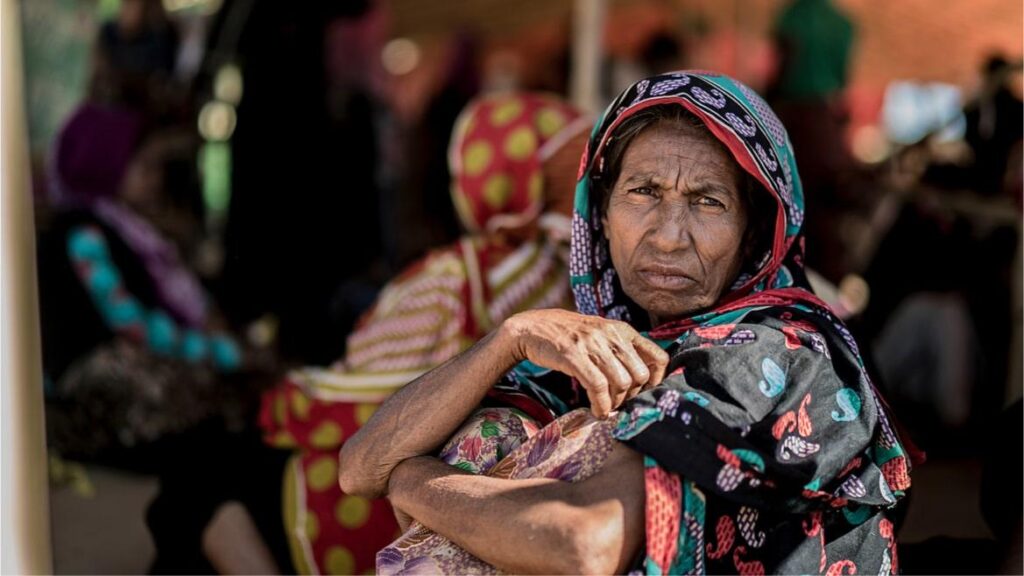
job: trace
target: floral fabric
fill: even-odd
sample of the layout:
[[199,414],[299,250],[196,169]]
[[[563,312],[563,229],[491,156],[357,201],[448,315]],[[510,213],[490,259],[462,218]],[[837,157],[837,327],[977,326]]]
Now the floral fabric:
[[[578,482],[590,477],[599,470],[612,449],[611,422],[594,419],[586,409],[572,411],[540,429],[523,414],[513,409],[489,408],[475,412],[441,452],[441,459],[457,467],[499,478],[555,478],[569,482]],[[415,522],[404,535],[377,554],[377,572],[383,575],[418,573],[443,574],[501,574],[498,569],[467,552],[446,538]],[[493,440],[482,451],[476,448],[485,434]],[[515,446],[506,458],[497,458],[503,448]],[[466,450],[467,445],[473,447],[471,451]]]

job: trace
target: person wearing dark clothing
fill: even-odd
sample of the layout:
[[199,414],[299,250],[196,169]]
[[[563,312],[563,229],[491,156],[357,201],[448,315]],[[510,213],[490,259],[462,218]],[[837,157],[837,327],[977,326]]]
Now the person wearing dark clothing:
[[[87,103],[77,110],[58,138],[51,191],[56,213],[50,226],[41,232],[38,251],[44,370],[49,386],[51,444],[67,457],[97,457],[109,451],[141,445],[182,430],[216,414],[232,402],[226,399],[241,389],[216,384],[222,376],[239,370],[247,360],[235,339],[217,327],[211,303],[198,279],[186,264],[175,239],[178,232],[189,229],[188,191],[171,192],[166,185],[167,166],[178,153],[173,140],[158,133],[144,140],[136,112]],[[97,146],[101,134],[106,146]]]
[[[1009,89],[1007,80],[1015,68],[1001,56],[993,56],[985,64],[983,82],[978,98],[965,108],[966,125],[965,140],[973,152],[974,183],[977,190],[984,193],[992,194],[1001,191],[1011,156],[1011,150],[1024,136],[1024,103]],[[1014,160],[1019,163],[1019,157]]]
[[343,117],[335,117],[329,108],[324,49],[325,28],[332,19],[361,14],[366,2],[298,3],[228,2],[223,9],[222,30],[236,14],[243,23],[235,53],[241,65],[246,89],[237,110],[237,126],[232,141],[232,191],[225,234],[225,264],[221,300],[231,321],[239,326],[271,313],[279,320],[278,340],[283,357],[307,363],[325,364],[340,355],[348,327],[333,321],[332,303],[342,282],[366,273],[381,254],[379,196],[375,179],[376,153],[375,136],[366,99],[351,97]]

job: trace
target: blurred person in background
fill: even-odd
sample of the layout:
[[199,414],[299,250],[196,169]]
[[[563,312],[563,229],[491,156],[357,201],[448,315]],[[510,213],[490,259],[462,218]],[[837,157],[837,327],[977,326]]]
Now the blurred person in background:
[[1019,80],[1021,63],[1011,64],[1002,54],[988,57],[983,67],[981,85],[975,98],[965,107],[966,127],[965,140],[973,152],[973,187],[983,194],[1001,193],[1007,185],[1007,172],[1020,166],[1021,160],[1020,154],[1012,155],[1011,151],[1016,148],[1019,153],[1019,144],[1024,136],[1024,103],[1012,90],[1009,85],[1016,74]]
[[916,144],[900,151],[901,161],[911,166],[910,161],[916,161],[920,184],[942,190],[969,190],[988,197],[1006,194],[1020,202],[1021,143],[1024,138],[1024,104],[1013,88],[1014,83],[1019,84],[1022,67],[1021,58],[1012,63],[1002,54],[993,54],[986,58],[979,72],[979,84],[973,96],[964,104],[962,116],[954,116],[951,121],[964,120],[963,146],[956,148],[956,154],[938,155],[932,143],[940,140],[950,125],[940,125]]
[[996,416],[1005,399],[1013,333],[1015,255],[1019,248],[1019,214],[1001,198],[988,198],[1002,191],[1020,202],[1020,144],[1024,126],[1024,106],[1008,85],[1012,75],[1020,71],[998,55],[984,62],[982,83],[977,96],[965,106],[966,128],[963,147],[974,151],[965,162],[950,163],[929,145],[946,126],[941,127],[900,152],[894,165],[919,155],[918,173],[908,170],[911,193],[886,230],[879,231],[879,244],[863,275],[874,288],[871,302],[864,315],[862,328],[874,338],[874,356],[881,380],[892,401],[927,449],[939,456],[974,454],[986,436],[987,423]]
[[803,179],[812,190],[829,183],[829,175],[845,167],[847,162],[843,129],[847,114],[843,97],[848,80],[855,30],[852,21],[829,0],[794,0],[778,15],[773,32],[780,60],[776,81],[770,92],[780,110],[780,117],[790,128],[790,133],[803,167]]
[[125,106],[143,113],[147,123],[190,122],[191,110],[187,102],[185,87],[174,76],[180,45],[179,33],[174,23],[169,18],[161,0],[122,0],[115,18],[103,23],[97,35],[93,53],[90,83],[90,97],[92,101]]
[[[455,127],[447,157],[452,176],[449,189],[465,232],[455,243],[429,252],[387,284],[348,340],[347,354],[328,368],[307,367],[293,372],[263,399],[261,424],[268,448],[235,445],[234,453],[224,451],[224,442],[199,448],[195,456],[213,467],[196,467],[165,483],[147,518],[165,571],[186,570],[188,565],[174,558],[197,559],[199,555],[223,571],[242,570],[231,534],[260,534],[264,542],[251,538],[243,549],[259,552],[269,548],[279,570],[338,574],[361,573],[373,569],[375,553],[395,538],[398,527],[388,502],[348,496],[337,485],[337,451],[392,391],[465,349],[511,313],[535,307],[568,308],[571,304],[567,270],[569,223],[576,166],[591,123],[576,110],[553,96],[533,93],[509,93],[476,99],[461,113]],[[224,513],[232,502],[241,502],[248,514]],[[287,462],[283,467],[277,451],[288,450]],[[273,538],[283,525],[286,537]],[[282,559],[282,547],[291,553]]]
[[400,262],[403,266],[413,259],[420,259],[427,249],[446,245],[457,240],[463,232],[449,191],[452,177],[447,156],[453,134],[452,129],[456,119],[473,97],[479,94],[481,87],[479,68],[479,42],[471,32],[463,31],[455,34],[445,55],[439,87],[425,105],[423,115],[410,126],[403,154],[407,161],[402,187],[403,201],[419,209],[414,215],[412,230],[402,230],[403,242],[399,254]]
[[864,278],[872,287],[871,301],[865,312],[860,326],[866,336],[874,339],[874,357],[882,385],[891,401],[926,449],[940,455],[973,453],[986,436],[982,428],[998,411],[1005,398],[1013,328],[1013,280],[1015,255],[1019,244],[1019,230],[1012,224],[950,209],[931,191],[920,190],[917,197],[903,204],[889,229],[883,233],[873,257],[864,270]]
[[[172,175],[194,171],[195,159],[188,135],[170,132],[144,133],[139,113],[85,104],[71,118],[57,139],[51,190],[56,213],[52,223],[39,239],[39,269],[44,361],[50,411],[47,418],[52,444],[60,454],[74,458],[118,457],[122,450],[149,444],[219,415],[243,423],[244,387],[224,386],[221,375],[249,368],[254,360],[218,322],[214,305],[190,267],[183,251],[197,236],[198,185]],[[132,451],[140,463],[146,454]]]
[[611,100],[616,95],[634,83],[646,77],[685,68],[685,57],[683,45],[674,33],[662,29],[650,35],[641,46],[637,55],[632,58],[607,58],[603,64],[604,70],[602,92],[607,100]]
[[[232,138],[232,188],[225,233],[225,264],[218,294],[233,325],[244,325],[269,314],[277,318],[279,352],[290,362],[327,364],[342,352],[348,327],[333,309],[338,287],[350,279],[366,276],[382,256],[380,193],[377,179],[378,149],[369,100],[353,87],[342,102],[329,97],[326,32],[333,21],[363,17],[369,3],[364,0],[303,3],[226,1],[223,5],[211,36],[239,34],[235,52],[245,81],[244,94],[237,108],[237,127]],[[211,50],[209,59],[223,56]],[[244,22],[239,32],[230,28]],[[352,322],[352,312],[341,315]]]
[[117,17],[101,26],[97,41],[97,50],[102,53],[113,72],[121,76],[127,82],[138,81],[145,84],[150,76],[170,77],[173,73],[178,49],[178,36],[168,17],[160,0],[122,0]]
[[802,181],[808,192],[808,225],[806,232],[811,249],[807,253],[808,264],[832,282],[838,282],[847,271],[841,269],[843,247],[835,231],[843,210],[839,193],[840,176],[851,167],[844,131],[848,114],[844,98],[855,35],[854,23],[830,0],[793,0],[780,13],[775,22],[773,33],[779,58],[777,77],[768,91],[769,100],[789,132],[801,170]]

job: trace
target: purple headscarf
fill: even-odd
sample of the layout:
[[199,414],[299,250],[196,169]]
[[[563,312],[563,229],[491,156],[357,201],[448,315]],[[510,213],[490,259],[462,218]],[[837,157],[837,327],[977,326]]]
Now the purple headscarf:
[[175,246],[161,235],[155,227],[116,199],[123,177],[140,143],[143,125],[140,115],[128,110],[85,103],[74,112],[58,136],[51,170],[50,201],[57,207],[86,209],[111,228],[142,262],[152,282],[159,302],[170,315],[188,327],[201,328],[206,322],[207,302],[203,289],[197,279],[182,262]]

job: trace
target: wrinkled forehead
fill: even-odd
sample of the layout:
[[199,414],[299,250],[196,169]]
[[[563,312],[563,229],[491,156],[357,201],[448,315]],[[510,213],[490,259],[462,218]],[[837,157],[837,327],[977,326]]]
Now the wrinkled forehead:
[[[627,171],[632,179],[649,175],[655,178],[676,177],[682,180],[698,181],[713,180],[738,183],[742,173],[742,169],[725,146],[712,135],[704,126],[687,123],[686,118],[664,117],[653,117],[627,133],[620,127],[619,134],[615,134],[606,153],[607,159],[605,169],[613,172],[620,180]],[[613,148],[618,159],[611,158]]]
[[[644,133],[651,139],[651,132],[658,132],[665,143],[686,140],[694,157],[702,153],[710,157],[700,159],[716,161],[722,167],[742,169],[736,153],[728,147],[726,142],[715,132],[697,108],[680,98],[654,98],[630,107],[615,117],[603,131],[599,139],[593,157],[595,175],[602,174],[607,168],[609,152],[625,139],[630,141],[621,153],[623,161],[633,145]],[[637,131],[630,130],[630,125],[636,118],[662,108],[663,117],[656,114],[651,115],[652,120]],[[678,116],[674,116],[671,108],[678,108]],[[712,150],[719,154],[706,154]]]

